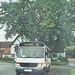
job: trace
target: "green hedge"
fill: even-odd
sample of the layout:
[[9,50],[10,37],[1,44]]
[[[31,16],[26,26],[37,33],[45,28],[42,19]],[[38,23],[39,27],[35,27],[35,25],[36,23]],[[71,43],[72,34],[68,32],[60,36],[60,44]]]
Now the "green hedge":
[[71,56],[73,58],[75,58],[75,45],[71,45],[73,46],[67,46],[65,50],[66,50],[66,55]]
[[66,57],[59,56],[58,59],[59,60],[63,62],[68,62],[68,58]]

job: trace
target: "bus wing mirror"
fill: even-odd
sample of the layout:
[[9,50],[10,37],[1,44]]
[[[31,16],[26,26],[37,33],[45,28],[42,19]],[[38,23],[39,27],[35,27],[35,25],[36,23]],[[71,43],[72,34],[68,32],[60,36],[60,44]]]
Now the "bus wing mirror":
[[16,46],[13,48],[15,48],[15,52],[18,53],[18,48],[20,47]]
[[48,52],[45,52],[45,55],[48,55]]

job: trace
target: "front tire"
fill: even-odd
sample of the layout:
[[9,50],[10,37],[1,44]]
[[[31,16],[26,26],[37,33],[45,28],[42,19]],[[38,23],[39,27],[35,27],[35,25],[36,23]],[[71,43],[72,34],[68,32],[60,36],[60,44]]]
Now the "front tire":
[[47,72],[51,71],[50,70],[50,67],[49,65]]
[[45,67],[43,70],[44,71],[43,75],[47,75],[47,72]]

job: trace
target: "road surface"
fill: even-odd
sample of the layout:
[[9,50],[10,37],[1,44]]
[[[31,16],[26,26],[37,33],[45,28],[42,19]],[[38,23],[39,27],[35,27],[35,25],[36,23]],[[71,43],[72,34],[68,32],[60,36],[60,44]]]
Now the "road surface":
[[15,64],[13,63],[0,63],[0,75],[16,75],[15,70]]
[[70,71],[71,69],[75,69],[75,67],[73,67],[66,65],[61,66],[53,65],[52,65],[49,73],[47,74],[50,75],[70,75]]
[[[70,75],[69,72],[71,69],[75,68],[75,67],[65,66],[67,65],[62,66],[52,65],[49,73],[47,74],[50,75]],[[16,75],[15,68],[15,63],[1,63],[0,61],[0,75]]]

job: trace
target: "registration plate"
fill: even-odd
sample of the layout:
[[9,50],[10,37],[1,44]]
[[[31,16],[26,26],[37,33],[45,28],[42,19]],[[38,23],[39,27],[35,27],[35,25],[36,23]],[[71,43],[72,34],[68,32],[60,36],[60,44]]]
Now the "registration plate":
[[23,70],[26,72],[32,72],[32,70],[30,68],[29,70],[27,69]]

